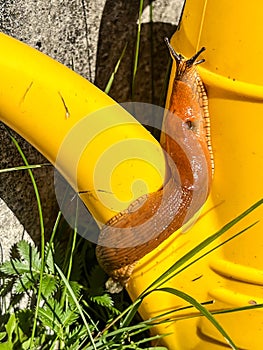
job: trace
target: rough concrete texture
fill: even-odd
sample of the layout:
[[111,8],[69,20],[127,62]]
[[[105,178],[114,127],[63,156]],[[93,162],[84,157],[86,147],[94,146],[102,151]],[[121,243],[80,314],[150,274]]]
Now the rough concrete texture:
[[[112,71],[126,43],[127,49],[119,70],[115,78],[110,95],[118,101],[123,102],[131,99],[131,85],[139,7],[139,0],[15,0],[0,0],[0,30],[36,48],[75,70],[101,88],[104,89]],[[139,63],[134,100],[159,104],[169,55],[163,43],[163,37],[172,35],[175,30],[181,11],[183,0],[153,0],[153,20],[150,22],[149,0],[144,2]],[[35,241],[39,243],[39,222],[35,197],[30,179],[26,171],[16,171],[0,175],[0,197],[4,200],[0,202],[0,243],[6,252],[14,242],[21,238],[26,230]],[[44,213],[47,235],[51,231],[57,212],[57,207],[53,187],[53,168],[49,166],[34,171],[40,191]],[[3,127],[0,128],[1,149],[1,168],[6,168],[23,164],[17,151]],[[20,137],[18,137],[19,142],[31,164],[39,164],[47,161]]]

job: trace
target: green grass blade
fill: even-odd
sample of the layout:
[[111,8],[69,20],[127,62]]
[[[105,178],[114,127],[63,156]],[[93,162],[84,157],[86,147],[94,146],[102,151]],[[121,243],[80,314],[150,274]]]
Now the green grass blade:
[[150,1],[149,8],[149,17],[150,35],[150,58],[151,76],[151,103],[153,104],[155,103],[154,99],[155,97],[155,90],[154,71],[154,36],[153,25],[154,27],[153,18],[153,3],[154,2]]
[[[140,323],[126,327],[121,326],[121,327],[114,330],[110,332],[107,332],[100,337],[96,343],[97,347],[100,348],[101,346],[105,347],[105,345],[110,343],[111,342],[117,343],[122,341],[122,336],[125,334],[129,334],[129,337],[133,337],[137,336],[137,335],[149,330],[152,326],[151,324],[148,324],[144,322],[140,322]],[[139,345],[141,343],[147,342],[154,339],[157,339],[165,337],[168,333],[167,334],[157,335],[150,338],[147,337],[142,340],[138,340],[135,345]],[[91,346],[87,348],[92,350]]]
[[96,335],[94,339],[96,340],[97,339],[103,334],[106,332],[118,322],[123,316],[127,314],[126,318],[125,319],[121,324],[122,324],[122,327],[124,327],[128,326],[136,313],[140,305],[142,300],[141,299],[137,299],[130,305],[119,315],[111,322],[100,332]]
[[[249,311],[255,309],[263,309],[263,304],[256,304],[254,305],[247,305],[239,307],[230,308],[226,309],[211,311],[211,314],[214,315],[222,314],[226,314],[243,311]],[[177,318],[175,319],[178,320],[182,320],[197,317],[203,316],[201,315],[191,315],[189,316],[185,316]]]
[[[186,306],[174,309],[172,309],[166,312],[159,314],[156,316],[152,317],[145,321],[143,321],[147,324],[149,323],[153,325],[158,325],[162,323],[169,323],[174,322],[174,318],[171,316],[174,314],[182,311],[191,310],[191,312],[194,307],[193,305],[188,305]],[[213,299],[208,301],[200,303],[202,304],[200,305],[210,305],[214,303]],[[180,318],[177,316],[173,316],[176,317],[176,320],[187,318],[194,317],[193,315],[189,316],[188,316]]]
[[[36,330],[37,322],[37,317],[39,309],[41,298],[41,292],[42,288],[43,276],[45,264],[45,250],[44,252],[45,246],[44,227],[44,223],[42,210],[41,201],[39,193],[35,179],[33,174],[32,169],[28,168],[27,170],[29,174],[34,190],[37,202],[38,211],[39,215],[40,226],[41,244],[41,266],[39,284],[36,306],[31,336],[30,345],[30,349],[34,348],[33,347],[34,339]],[[6,128],[7,131],[13,143],[17,149],[26,167],[29,167],[29,164],[25,155],[22,150],[17,141],[8,128]]]
[[50,253],[54,255],[54,253],[53,244],[56,232],[57,232],[58,226],[62,216],[62,212],[60,210],[57,215],[55,223],[52,230],[51,236],[49,240],[48,245],[46,249],[45,258],[45,265]]
[[[229,229],[251,212],[263,203],[263,199],[253,205],[248,209],[241,214],[236,218],[228,223],[223,228],[213,235],[209,237],[204,241],[192,250],[186,254],[167,270],[147,288],[137,300],[133,307],[129,308],[129,309],[123,322],[123,326],[129,325],[137,311],[143,299],[149,294],[152,287],[160,283],[158,287],[162,284],[166,282],[170,279],[174,277],[174,275],[170,275],[179,268],[204,248],[211,243]],[[239,235],[254,225],[255,223],[244,229],[226,241],[220,244],[207,253],[203,255],[186,266],[188,267],[198,260],[206,255],[223,244]],[[176,274],[187,268],[185,267],[178,272]]]
[[[46,262],[46,260],[50,252],[50,249],[52,249],[52,253],[54,254],[54,252],[52,248],[56,233],[58,229],[59,224],[62,216],[62,211],[58,211],[58,212],[55,223],[54,224],[48,246],[46,253],[45,260],[45,264]],[[61,207],[63,207],[65,203],[65,200],[69,190],[69,186],[68,185],[65,191],[64,196],[62,200]]]
[[111,88],[116,74],[117,74],[120,64],[123,58],[127,47],[127,42],[124,47],[120,57],[115,66],[114,70],[111,75],[109,79],[105,89],[104,92],[107,94],[109,94]]
[[254,305],[247,305],[240,307],[233,308],[224,310],[219,310],[211,312],[214,314],[223,314],[236,312],[245,311],[249,311],[253,309],[261,309],[263,308],[263,304],[256,304]]
[[136,41],[135,54],[133,70],[132,81],[132,99],[133,99],[135,91],[135,81],[138,67],[139,55],[140,44],[141,30],[141,21],[143,9],[143,0],[140,0],[139,14],[138,23],[137,36]]
[[132,305],[132,307],[128,310],[127,314],[122,323],[122,327],[127,326],[130,324],[138,310],[141,304],[143,299],[142,298],[138,298]]
[[[172,272],[166,279],[161,282],[161,286],[162,285],[168,281],[173,278],[180,273],[188,268],[195,263],[209,254],[220,247],[224,245],[243,233],[248,230],[256,224],[258,223],[258,221],[254,223],[245,228],[234,235],[232,236],[228,239],[222,242],[216,246],[192,261],[179,270],[172,274]],[[157,286],[157,287],[158,288],[160,285]],[[198,250],[197,253],[199,252]]]
[[164,281],[167,278],[176,270],[192,258],[198,253],[221,236],[240,221],[258,207],[263,204],[263,199],[260,199],[259,201],[254,204],[238,216],[225,225],[218,231],[214,234],[210,236],[199,244],[194,248],[187,253],[168,269],[159,277],[151,284],[150,284],[142,294],[143,297],[151,288],[155,286],[159,283]]
[[41,239],[43,238],[44,240],[44,223],[42,210],[41,201],[39,193],[35,179],[32,171],[25,155],[22,150],[17,141],[8,128],[6,128],[8,134],[18,151],[22,159],[25,164],[25,167],[28,171],[30,178],[32,182],[36,198],[38,207],[39,218],[40,224],[41,235]]
[[97,349],[92,335],[88,324],[84,314],[80,305],[67,279],[60,268],[55,263],[55,266],[62,280],[69,292],[77,308],[85,326],[89,335],[90,339],[94,349],[95,350]]
[[161,291],[169,293],[175,295],[189,303],[194,306],[197,310],[201,312],[201,314],[207,318],[216,328],[222,335],[227,342],[231,347],[234,350],[238,350],[237,346],[234,343],[230,337],[223,328],[206,308],[195,299],[191,296],[179,290],[172,288],[158,288],[160,289],[156,289],[156,291]]
[[2,169],[0,169],[0,174],[3,173],[15,171],[24,170],[40,168],[44,166],[51,166],[51,164],[49,163],[45,163],[41,164],[32,165],[24,166],[20,166],[8,168]]
[[[72,242],[70,248],[69,257],[67,257],[68,263],[67,274],[66,278],[68,282],[69,281],[71,273],[73,262],[73,257],[76,244],[77,234],[77,225],[78,213],[78,209],[79,199],[77,199],[77,204],[75,218],[74,229]],[[63,308],[64,306],[64,305],[66,294],[66,289],[64,289],[61,299],[60,304]]]

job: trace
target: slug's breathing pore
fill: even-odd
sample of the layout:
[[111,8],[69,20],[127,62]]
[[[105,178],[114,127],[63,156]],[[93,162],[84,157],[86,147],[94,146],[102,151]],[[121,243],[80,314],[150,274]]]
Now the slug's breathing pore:
[[213,159],[210,138],[210,129],[207,96],[201,79],[197,71],[196,66],[205,60],[197,60],[204,48],[199,51],[191,58],[187,60],[181,55],[176,53],[166,37],[165,41],[176,64],[176,71],[171,94],[168,111],[164,118],[160,142],[166,157],[166,178],[163,186],[159,191],[142,196],[135,201],[125,210],[114,217],[103,226],[100,233],[96,250],[97,259],[112,281],[120,286],[126,286],[136,262],[154,249],[189,220],[203,205],[209,193],[213,170]]

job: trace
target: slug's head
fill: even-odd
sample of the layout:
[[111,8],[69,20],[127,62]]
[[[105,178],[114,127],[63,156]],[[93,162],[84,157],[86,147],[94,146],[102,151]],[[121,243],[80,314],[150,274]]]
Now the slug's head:
[[197,60],[200,55],[205,49],[205,47],[202,47],[194,56],[187,60],[180,54],[176,53],[174,49],[171,45],[167,36],[164,40],[169,50],[172,57],[176,62],[177,69],[176,70],[176,79],[181,80],[184,75],[195,66],[206,61],[203,59]]

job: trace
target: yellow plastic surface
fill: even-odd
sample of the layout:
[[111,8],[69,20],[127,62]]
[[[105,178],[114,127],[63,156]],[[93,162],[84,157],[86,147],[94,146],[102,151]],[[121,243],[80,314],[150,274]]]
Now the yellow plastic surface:
[[36,50],[4,34],[0,34],[0,70],[1,74],[0,95],[0,119],[20,134],[46,156],[49,161],[56,166],[76,191],[88,191],[80,196],[98,221],[104,223],[121,210],[127,207],[129,203],[143,194],[155,191],[161,187],[165,166],[162,150],[159,144],[144,127],[140,124],[118,104],[88,81],[68,68]]
[[[211,135],[215,161],[215,173],[210,196],[202,211],[198,220],[188,232],[184,233],[177,232],[155,250],[140,261],[135,269],[128,288],[130,295],[134,299],[153,281],[182,256],[205,238],[215,232],[226,223],[263,197],[263,141],[261,124],[263,115],[263,71],[262,16],[263,4],[255,0],[248,2],[243,0],[235,1],[219,0],[221,1],[187,0],[180,29],[172,38],[172,44],[176,51],[189,58],[203,45],[208,49],[202,55],[207,61],[198,67],[199,71],[208,91],[211,122]],[[257,220],[262,220],[247,232],[221,247],[177,276],[166,285],[179,289],[191,295],[200,302],[214,300],[214,304],[206,307],[211,310],[251,305],[263,302],[263,208],[260,207],[227,233],[220,241],[239,231]],[[173,333],[169,336],[164,338],[162,343],[172,350],[215,350],[226,349],[226,342],[210,322],[203,317],[198,317],[186,320],[177,320],[180,316],[195,314],[194,309],[174,313],[166,317],[175,318],[175,322],[165,323],[155,327],[155,334]],[[259,350],[263,349],[263,309],[234,313],[215,316],[240,349]],[[187,305],[183,301],[167,293],[155,292],[147,297],[143,303],[140,312],[145,319]],[[173,67],[167,100],[168,104],[175,67]]]

